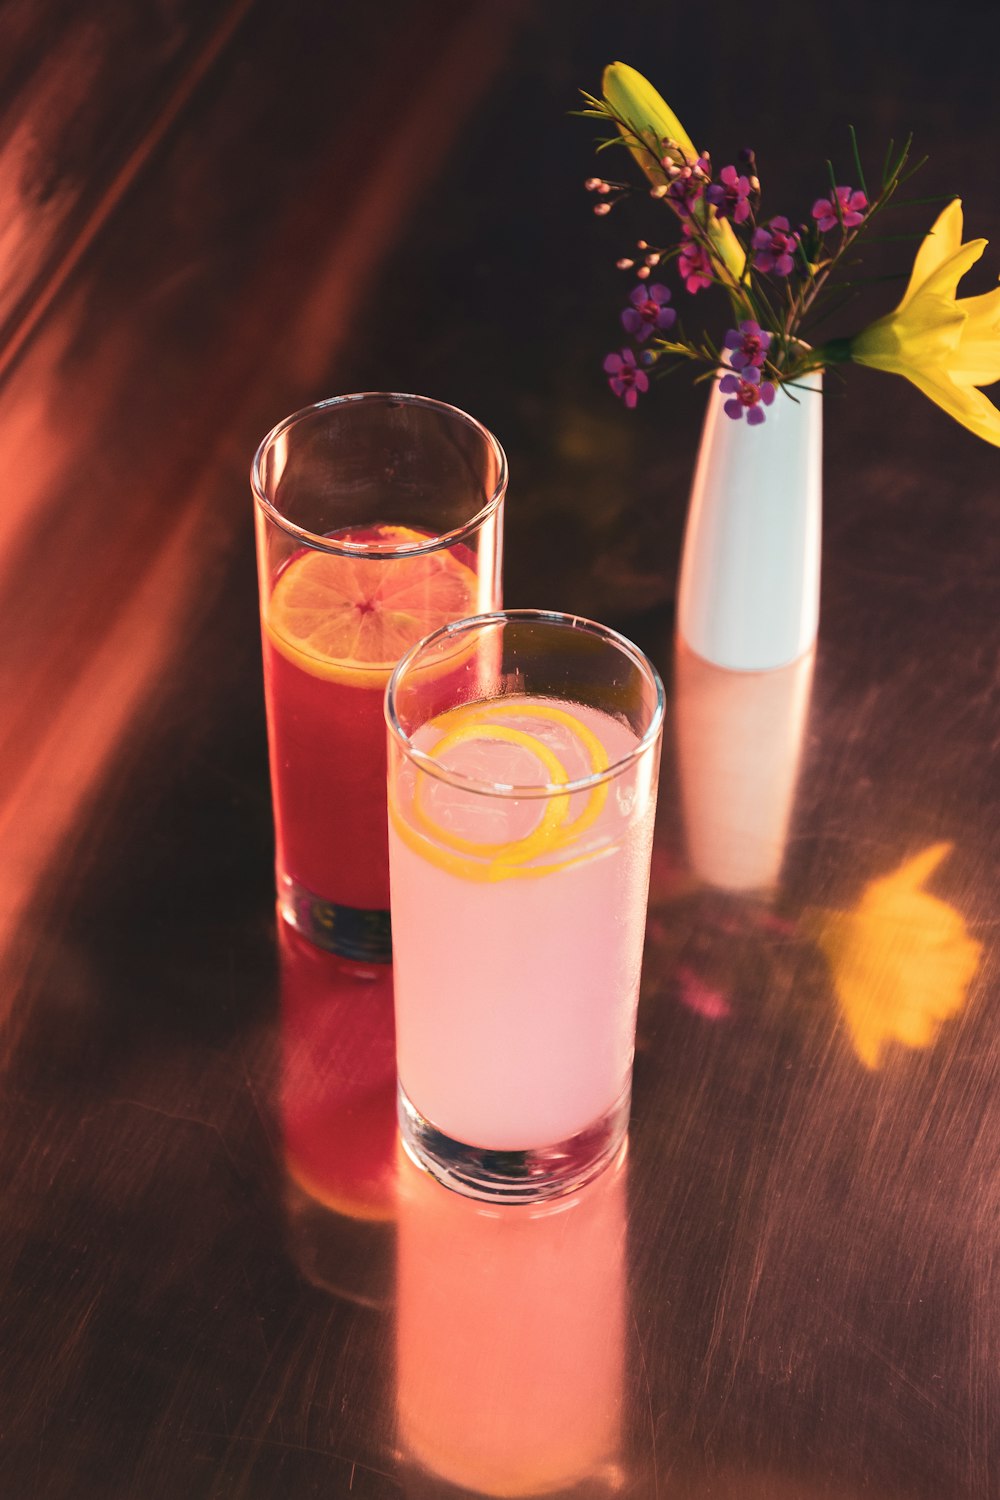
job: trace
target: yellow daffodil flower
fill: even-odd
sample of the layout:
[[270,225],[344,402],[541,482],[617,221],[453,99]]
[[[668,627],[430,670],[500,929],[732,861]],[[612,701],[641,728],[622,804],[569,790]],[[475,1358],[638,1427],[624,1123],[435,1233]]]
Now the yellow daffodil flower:
[[955,294],[959,280],[981,256],[988,242],[981,238],[962,244],[963,220],[961,200],[955,199],[945,208],[919,247],[906,292],[895,311],[875,322],[850,341],[850,357],[859,363],[904,376],[953,418],[990,443],[1000,446],[1000,410],[978,389],[1000,380],[1000,288],[980,296],[958,299]]
[[[700,155],[679,120],[653,86],[636,70],[623,63],[615,62],[605,68],[602,79],[603,99],[611,112],[621,123],[619,129],[633,156],[653,186],[661,189],[670,182],[659,162],[661,143],[667,139],[677,144],[692,166]],[[732,287],[738,287],[744,268],[745,255],[731,226],[726,220],[717,218],[714,208],[705,203],[706,223],[720,275]]]
[[982,945],[970,936],[961,915],[949,904],[921,889],[951,848],[949,843],[936,843],[910,859],[886,877],[870,882],[853,912],[807,910],[801,921],[802,930],[816,942],[830,965],[837,1000],[857,1056],[870,1070],[879,1068],[883,1046],[892,1039],[914,1049],[932,1046],[941,1023],[960,1012],[980,961]]

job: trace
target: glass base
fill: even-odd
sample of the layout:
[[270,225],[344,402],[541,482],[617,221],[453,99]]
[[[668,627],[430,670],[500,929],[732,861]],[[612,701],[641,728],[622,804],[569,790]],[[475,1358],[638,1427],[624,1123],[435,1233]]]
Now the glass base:
[[611,1164],[625,1140],[630,1116],[631,1084],[627,1086],[612,1108],[585,1130],[556,1144],[520,1150],[498,1150],[465,1144],[446,1136],[416,1110],[400,1083],[398,1090],[398,1118],[403,1147],[414,1163],[446,1187],[469,1197],[493,1203],[532,1203],[563,1195],[587,1184]]
[[407,1500],[477,1500],[488,1494],[520,1496],[522,1500],[613,1500],[625,1490],[628,1480],[626,1470],[621,1464],[610,1461],[579,1480],[557,1485],[547,1484],[542,1489],[528,1488],[484,1490],[450,1482],[422,1466],[404,1453],[402,1460],[402,1474]]
[[392,961],[390,919],[389,911],[354,908],[335,904],[315,895],[288,876],[278,874],[278,904],[282,917],[306,939],[324,950],[355,962],[375,964],[388,964]]

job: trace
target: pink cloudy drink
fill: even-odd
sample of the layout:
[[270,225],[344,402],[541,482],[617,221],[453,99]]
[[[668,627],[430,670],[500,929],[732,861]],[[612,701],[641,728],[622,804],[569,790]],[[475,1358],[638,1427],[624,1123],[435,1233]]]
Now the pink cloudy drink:
[[[589,1179],[617,1152],[627,1127],[655,801],[662,703],[660,681],[641,653],[614,633],[569,617],[514,610],[440,631],[404,659],[389,688],[389,832],[401,1130],[406,1147],[419,1163],[461,1192],[516,1201],[544,1197]],[[423,718],[420,678],[434,679],[434,655],[475,634],[467,695]]]

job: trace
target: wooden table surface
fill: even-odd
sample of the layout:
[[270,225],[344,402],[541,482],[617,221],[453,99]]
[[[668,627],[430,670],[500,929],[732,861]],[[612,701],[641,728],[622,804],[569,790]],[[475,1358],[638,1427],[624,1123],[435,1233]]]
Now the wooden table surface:
[[[994,241],[969,288],[986,291],[1000,272],[993,70],[1000,30],[992,7],[844,3],[824,16],[787,3],[720,8],[395,0],[372,7],[258,0],[12,1],[0,14],[0,938],[0,1494],[13,1500],[162,1500],[554,1494],[720,1500],[991,1500],[1000,1493],[1000,1053],[996,988],[998,457],[898,379],[858,370],[827,397],[823,601],[816,656],[767,678],[717,674],[674,645],[674,582],[703,399],[681,379],[629,414],[607,393],[599,364],[618,342],[623,219],[594,220],[581,180],[593,170],[591,125],[568,114],[615,56],[648,71],[718,161],[752,143],[777,197],[810,204],[853,122],[873,158],[910,127],[929,156],[920,195],[963,194],[968,234]],[[365,985],[277,935],[248,472],[255,442],[283,414],[322,396],[357,389],[415,390],[464,406],[498,434],[510,459],[506,603],[581,612],[623,630],[657,662],[669,694],[629,1147],[621,1167],[553,1212],[488,1215],[396,1161],[390,974]],[[887,308],[894,283],[865,294]],[[910,263],[909,241],[880,249]]]

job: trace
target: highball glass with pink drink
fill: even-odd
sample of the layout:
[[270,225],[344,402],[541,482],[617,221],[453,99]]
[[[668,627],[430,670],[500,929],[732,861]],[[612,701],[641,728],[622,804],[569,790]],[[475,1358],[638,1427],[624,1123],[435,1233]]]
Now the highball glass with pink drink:
[[404,1145],[416,1162],[456,1190],[485,1199],[532,1202],[582,1184],[614,1158],[627,1129],[663,709],[662,683],[643,653],[615,632],[576,617],[536,611],[507,611],[458,622],[434,633],[403,657],[388,687],[390,857],[400,1122]]

